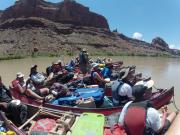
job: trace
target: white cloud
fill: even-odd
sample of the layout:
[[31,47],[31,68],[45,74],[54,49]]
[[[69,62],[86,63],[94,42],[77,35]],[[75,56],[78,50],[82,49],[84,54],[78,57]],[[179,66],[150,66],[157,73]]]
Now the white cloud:
[[170,44],[169,47],[171,49],[175,49],[175,45],[174,44]]
[[178,45],[170,44],[169,47],[171,49],[176,49],[180,50],[180,46]]
[[141,33],[137,32],[134,33],[132,38],[140,40],[142,40],[143,35]]

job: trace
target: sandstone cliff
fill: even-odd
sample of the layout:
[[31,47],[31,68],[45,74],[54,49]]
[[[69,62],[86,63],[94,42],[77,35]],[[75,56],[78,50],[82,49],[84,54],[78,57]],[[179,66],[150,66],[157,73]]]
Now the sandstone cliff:
[[35,17],[39,17],[56,22],[61,22],[61,23],[78,25],[94,27],[103,28],[109,29],[109,27],[106,19],[102,16],[95,13],[89,11],[89,8],[77,3],[74,1],[66,0],[60,3],[55,4],[51,3],[41,0],[19,0],[12,6],[6,9],[3,13],[1,17],[2,22],[3,21],[13,18],[20,18]]
[[116,31],[112,32],[109,30],[109,26],[106,19],[102,16],[91,12],[88,7],[84,7],[84,6],[74,1],[70,0],[66,0],[62,2],[56,4],[43,1],[44,0],[19,0],[12,6],[3,11],[0,20],[0,57],[8,55],[8,56],[21,55],[25,56],[28,55],[32,55],[35,51],[42,55],[46,54],[54,55],[69,54],[69,55],[77,53],[79,47],[83,47],[87,48],[90,53],[99,55],[103,54],[112,55],[128,54],[129,55],[152,55],[156,56],[161,55],[167,55],[176,54],[169,50],[167,43],[160,38],[154,39],[151,44],[146,42],[130,38]]

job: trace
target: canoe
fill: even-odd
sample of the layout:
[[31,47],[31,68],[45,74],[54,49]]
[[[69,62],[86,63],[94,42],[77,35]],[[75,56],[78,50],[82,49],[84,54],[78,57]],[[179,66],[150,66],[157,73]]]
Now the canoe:
[[[60,105],[54,105],[47,103],[43,103],[37,100],[35,100],[24,95],[22,95],[18,93],[14,90],[12,88],[11,92],[13,97],[22,101],[23,103],[28,104],[34,105],[37,106],[42,106],[48,108],[59,110],[75,112],[77,113],[90,112],[100,113],[106,115],[111,115],[112,113],[116,113],[121,111],[123,107],[123,106],[110,107],[102,108],[89,108],[75,107]],[[174,87],[173,87],[169,89],[160,89],[155,92],[153,92],[151,96],[147,97],[146,100],[148,100],[153,104],[156,109],[158,109],[165,105],[169,103],[174,94]]]
[[45,108],[40,108],[33,106],[28,105],[28,118],[26,122],[24,124],[20,125],[14,125],[4,114],[3,116],[0,112],[0,117],[2,117],[10,123],[6,123],[6,126],[9,127],[11,122],[11,125],[13,125],[13,130],[19,135],[27,135],[34,134],[47,133],[50,135],[87,135],[87,132],[91,134],[92,135],[125,135],[125,130],[120,126],[116,124],[117,123],[119,114],[114,117],[115,121],[111,121],[113,116],[109,117],[107,117],[101,114],[93,113],[86,113],[80,114],[55,110],[53,110]]

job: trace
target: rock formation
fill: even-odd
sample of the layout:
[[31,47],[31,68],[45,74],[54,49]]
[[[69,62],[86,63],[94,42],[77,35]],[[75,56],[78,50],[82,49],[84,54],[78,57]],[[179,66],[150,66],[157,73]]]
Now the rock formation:
[[4,11],[1,17],[2,22],[3,21],[13,18],[20,18],[35,17],[39,17],[50,20],[56,22],[61,22],[61,23],[78,25],[94,27],[103,28],[109,29],[109,27],[106,19],[102,16],[95,13],[89,11],[89,8],[77,3],[74,1],[66,0],[62,2],[56,4],[48,2],[41,0],[18,0],[20,1],[16,1],[15,5],[8,8]]
[[153,39],[151,43],[152,46],[161,51],[167,51],[168,52],[170,50],[168,45],[162,38],[158,37],[157,37]]
[[53,55],[70,54],[77,54],[78,48],[80,47],[84,47],[88,49],[89,53],[99,55],[103,54],[110,55],[119,55],[123,54],[136,55],[154,55],[152,56],[178,54],[180,53],[176,50],[170,50],[167,43],[163,39],[159,38],[154,38],[151,44],[146,42],[130,38],[121,33],[119,33],[116,29],[113,33],[109,30],[109,26],[106,19],[102,16],[95,13],[89,11],[89,8],[82,5],[72,0],[66,0],[62,2],[54,4],[55,3],[46,2],[42,0],[20,0],[16,1],[14,5],[1,12],[0,13],[0,57],[8,56],[25,55],[32,55],[36,52],[40,55],[48,54]]

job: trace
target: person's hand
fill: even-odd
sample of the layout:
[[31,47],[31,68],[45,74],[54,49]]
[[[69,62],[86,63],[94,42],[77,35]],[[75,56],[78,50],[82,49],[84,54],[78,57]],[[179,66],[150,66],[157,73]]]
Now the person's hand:
[[163,106],[162,108],[161,106],[161,112],[163,113],[167,113],[168,111],[168,107],[167,106]]

